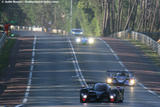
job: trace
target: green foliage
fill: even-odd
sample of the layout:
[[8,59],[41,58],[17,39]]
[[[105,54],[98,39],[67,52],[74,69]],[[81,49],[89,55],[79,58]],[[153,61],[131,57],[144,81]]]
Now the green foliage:
[[9,62],[9,58],[11,50],[11,49],[13,46],[15,42],[15,39],[8,39],[4,46],[1,50],[0,57],[0,70],[1,72],[4,68],[8,66]]
[[97,20],[98,16],[97,15],[99,14],[97,14],[99,10],[98,8],[97,10],[95,4],[92,4],[92,1],[86,0],[79,0],[78,5],[76,7],[78,8],[76,8],[77,10],[76,11],[78,14],[76,18],[75,17],[76,21],[78,19],[80,24],[84,31],[86,36],[96,36],[100,35],[100,27],[99,20]]
[[[59,4],[23,4],[25,5],[17,4],[0,4],[0,23],[4,23],[8,22],[12,20],[15,20],[17,25],[21,25],[32,26],[34,25],[39,26],[43,26],[47,28],[55,28],[70,31],[71,27],[74,28],[81,28],[85,31],[85,35],[95,35],[97,36],[102,35],[106,35],[109,33],[117,32],[128,28],[131,28],[132,30],[143,31],[143,32],[158,31],[160,30],[159,19],[160,0],[150,0],[146,2],[143,2],[147,0],[72,0],[73,2],[73,10],[72,8],[73,13],[71,17],[71,10],[70,11],[71,4],[71,0],[59,0]],[[156,18],[154,18],[154,14],[156,14]],[[71,19],[72,17],[72,25],[71,23]],[[48,23],[51,22],[51,24]]]
[[16,21],[15,25],[30,26],[43,26],[47,28],[53,28],[64,29],[68,29],[69,23],[68,23],[70,16],[70,3],[65,0],[59,0],[59,3],[57,4],[47,4],[43,3],[39,4],[0,4],[0,23],[4,24],[6,23],[8,23],[12,20]]
[[89,1],[87,0],[81,0],[78,2],[78,6],[77,7],[81,9],[85,9],[88,8],[89,4]]

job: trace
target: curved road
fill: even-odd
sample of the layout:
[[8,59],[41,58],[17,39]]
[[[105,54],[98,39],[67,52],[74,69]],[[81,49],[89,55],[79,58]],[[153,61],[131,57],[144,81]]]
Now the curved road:
[[[107,107],[122,107],[120,106],[127,107],[159,107],[160,103],[160,99],[157,96],[150,93],[142,87],[138,85],[134,87],[125,87],[125,98],[124,103],[119,104],[115,103],[114,104],[110,103],[93,103],[83,104],[79,103],[79,91],[83,84],[80,84],[79,77],[76,73],[76,68],[74,63],[75,61],[83,76],[86,83],[90,86],[90,83],[95,82],[104,82],[106,77],[106,70],[111,69],[125,69],[121,63],[116,59],[115,55],[107,45],[102,40],[98,39],[97,40],[94,46],[80,45],[76,45],[73,39],[69,37],[53,35],[49,34],[41,33],[34,33],[34,36],[36,36],[36,41],[34,53],[36,55],[33,55],[34,59],[31,78],[31,87],[29,87],[29,95],[25,98],[26,102],[23,104],[23,107]],[[77,63],[76,61],[77,58]]]

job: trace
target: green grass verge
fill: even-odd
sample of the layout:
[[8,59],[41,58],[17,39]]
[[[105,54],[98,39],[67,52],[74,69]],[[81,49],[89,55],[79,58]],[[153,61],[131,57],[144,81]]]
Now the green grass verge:
[[154,51],[152,49],[146,45],[138,41],[133,40],[129,40],[131,43],[142,50],[143,53],[144,51],[144,53],[147,57],[151,58],[151,59],[153,62],[154,63],[159,66],[160,66],[160,56]]
[[13,47],[16,40],[15,39],[11,39],[9,38],[5,43],[2,49],[1,48],[0,57],[0,75],[2,71],[5,67],[6,68],[9,64],[9,58],[11,51],[12,47]]

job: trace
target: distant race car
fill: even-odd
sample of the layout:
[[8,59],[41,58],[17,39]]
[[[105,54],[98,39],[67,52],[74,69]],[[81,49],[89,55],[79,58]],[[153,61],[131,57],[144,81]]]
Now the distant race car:
[[80,91],[80,101],[81,103],[94,102],[119,102],[117,103],[123,102],[124,96],[124,88],[120,87],[112,88],[107,84],[105,83],[97,83],[91,88],[82,88]]
[[81,29],[75,29],[77,28],[71,30],[71,35],[74,36],[79,36],[83,35],[83,30]]
[[125,71],[108,71],[107,73],[107,77],[106,82],[111,85],[117,85],[130,86],[134,86],[136,84],[136,80],[133,74],[129,72]]
[[92,37],[79,36],[75,38],[76,43],[79,44],[90,44],[90,45],[95,43],[95,39]]

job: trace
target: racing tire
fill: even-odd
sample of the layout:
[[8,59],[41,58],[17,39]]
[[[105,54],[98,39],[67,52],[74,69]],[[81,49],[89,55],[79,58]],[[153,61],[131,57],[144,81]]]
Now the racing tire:
[[123,103],[124,95],[124,89],[120,89],[118,90],[114,90],[114,92],[116,95],[116,102],[119,103]]

